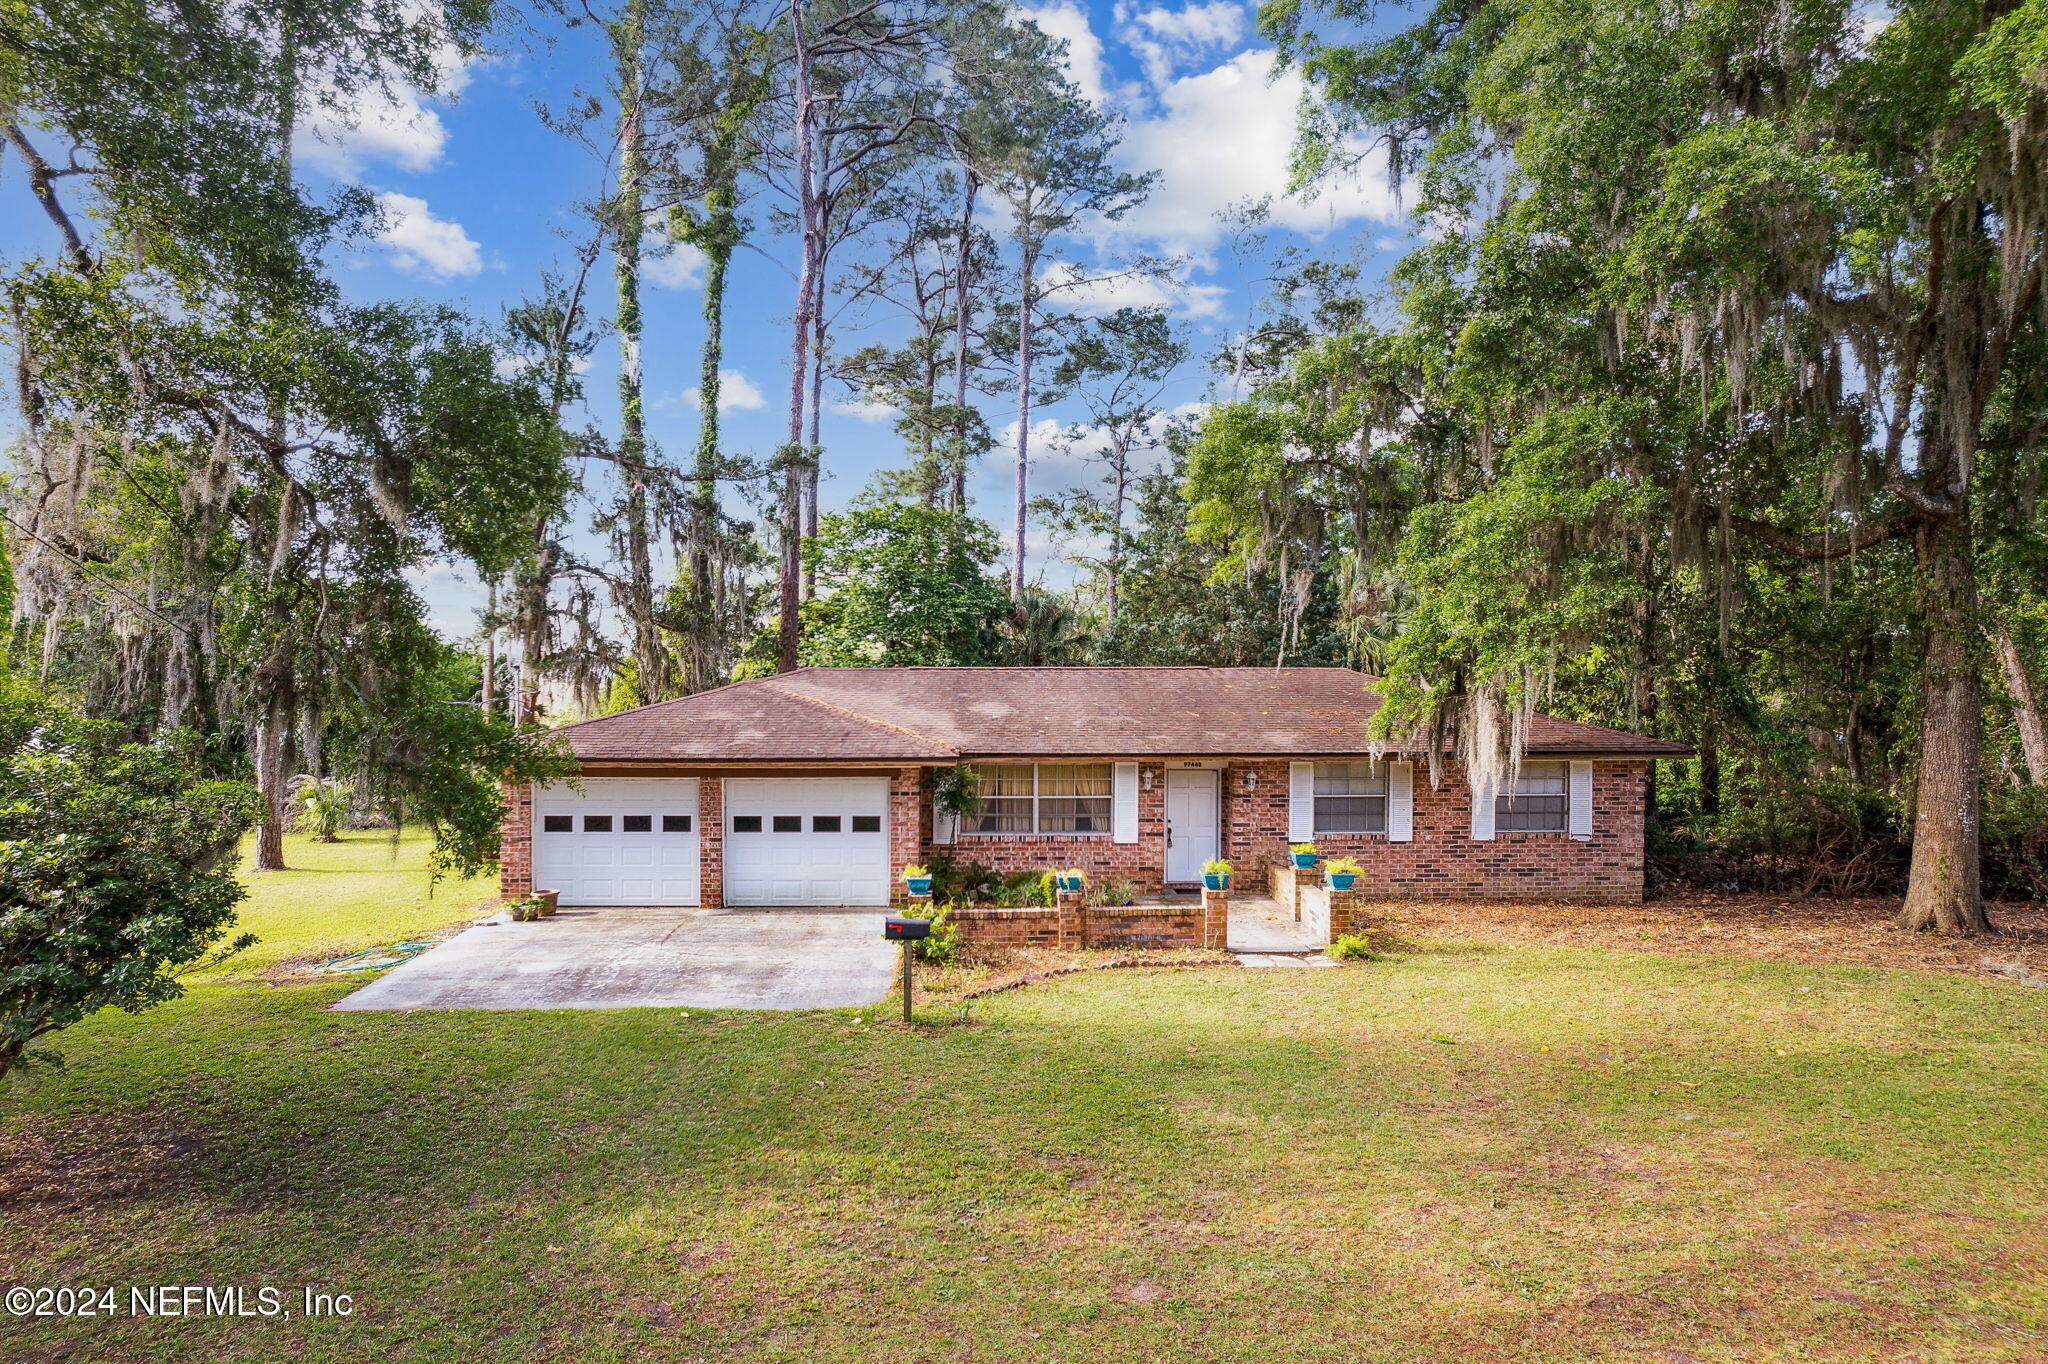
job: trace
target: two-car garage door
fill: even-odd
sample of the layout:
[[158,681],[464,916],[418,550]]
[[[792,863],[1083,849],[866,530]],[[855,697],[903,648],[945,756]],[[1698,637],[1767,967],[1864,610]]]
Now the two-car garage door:
[[[883,905],[889,902],[888,781],[882,777],[814,778],[736,778],[725,782],[724,902],[729,905]],[[544,788],[536,794],[533,816],[533,874],[536,887],[559,889],[562,905],[697,905],[700,901],[698,779],[584,778],[580,792],[565,786]]]

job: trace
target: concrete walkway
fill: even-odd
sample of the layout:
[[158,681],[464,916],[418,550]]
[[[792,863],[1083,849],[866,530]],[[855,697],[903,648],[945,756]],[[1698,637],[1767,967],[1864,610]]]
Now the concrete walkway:
[[553,918],[520,924],[501,914],[395,968],[332,1006],[338,1010],[529,1009],[677,1007],[797,1010],[860,1006],[878,1002],[891,990],[901,949],[882,941],[882,909],[806,909],[591,908],[562,910]]
[[1233,895],[1230,902],[1227,947],[1234,953],[1257,955],[1319,953],[1325,945],[1315,941],[1270,896]]

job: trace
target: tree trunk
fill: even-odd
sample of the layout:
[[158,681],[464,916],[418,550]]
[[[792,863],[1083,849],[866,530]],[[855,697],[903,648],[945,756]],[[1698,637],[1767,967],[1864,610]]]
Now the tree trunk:
[[1721,789],[1722,781],[1720,757],[1715,733],[1710,725],[1701,735],[1696,746],[1699,756],[1700,809],[1703,816],[1710,821],[1717,821],[1721,810]]
[[1914,531],[1924,649],[1923,700],[1910,873],[1906,901],[1893,923],[1904,929],[1959,934],[1994,933],[1983,906],[1980,889],[1979,785],[1982,743],[1982,680],[1974,645],[1980,622],[1967,506],[1950,516],[1925,518]]
[[1015,448],[1016,459],[1011,594],[1013,603],[1022,606],[1025,585],[1029,447],[1032,388],[1032,327],[1035,304],[1033,296],[1037,250],[1035,245],[1027,240],[1021,252],[1019,309],[1017,430]]
[[[282,685],[270,684],[264,697],[262,716],[255,734],[254,773],[255,783],[265,811],[256,831],[254,871],[287,870],[282,841],[288,817],[284,752],[290,707]],[[275,676],[275,670],[268,667],[258,671],[258,687],[266,688],[265,676]]]
[[1113,634],[1118,616],[1121,571],[1123,565],[1124,525],[1128,486],[1128,438],[1118,438],[1114,447],[1112,514],[1112,536],[1105,565],[1106,591],[1106,631]]
[[802,245],[792,342],[788,440],[783,453],[784,473],[777,665],[778,672],[794,671],[798,665],[802,511],[804,484],[802,466],[808,351],[821,228],[814,171],[814,121],[811,59],[804,25],[803,0],[790,0],[792,71],[795,84],[795,125],[799,211]]
[[689,507],[689,562],[692,638],[686,668],[685,689],[693,693],[719,684],[723,662],[723,625],[713,559],[714,539],[720,534],[716,479],[720,468],[719,369],[722,362],[723,305],[735,229],[735,189],[730,180],[723,180],[707,194],[703,326],[699,388],[702,410]]
[[2006,690],[2012,701],[2025,765],[2032,785],[2048,785],[2048,727],[2044,727],[2043,715],[2027,668],[2010,631],[2001,625],[1993,629],[1992,638]]
[[[806,539],[815,539],[818,532],[818,500],[822,461],[821,424],[822,393],[824,382],[826,327],[824,308],[824,284],[826,276],[826,264],[822,251],[814,281],[810,387],[805,477],[804,532]],[[815,596],[815,570],[807,564],[803,572],[802,597],[806,602]]]
[[498,578],[494,572],[487,581],[486,625],[481,673],[480,702],[481,713],[488,718],[495,713],[495,694],[497,658],[497,610]]
[[614,253],[618,293],[618,328],[620,340],[621,473],[625,492],[623,515],[626,544],[627,602],[640,702],[660,701],[667,694],[667,661],[656,622],[651,549],[649,488],[644,466],[647,454],[642,364],[641,237],[644,227],[642,179],[644,173],[641,46],[644,41],[644,0],[630,0],[620,38],[621,136],[620,198],[616,210]]
[[965,189],[958,242],[956,309],[954,347],[954,395],[955,413],[951,476],[951,510],[960,513],[967,511],[966,486],[968,454],[968,343],[972,280],[972,221],[979,181],[972,169],[965,170]]

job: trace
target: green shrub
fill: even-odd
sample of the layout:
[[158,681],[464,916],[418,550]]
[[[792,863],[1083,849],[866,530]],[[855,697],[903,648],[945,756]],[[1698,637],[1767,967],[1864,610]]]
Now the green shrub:
[[1373,948],[1370,933],[1341,935],[1332,941],[1326,949],[1326,953],[1331,959],[1339,961],[1377,961],[1383,959],[1382,955]]
[[1129,881],[1112,879],[1095,884],[1090,899],[1093,904],[1112,907],[1128,906],[1135,903],[1135,889]]
[[[136,1013],[182,994],[177,976],[222,945],[245,891],[230,865],[240,836],[253,825],[263,806],[247,784],[208,779],[197,737],[178,731],[138,744],[112,723],[85,718],[19,682],[0,679],[0,1076],[20,1060],[29,1044],[111,1005]],[[232,952],[255,941],[246,933],[226,947]]]
[[913,955],[917,960],[938,965],[950,964],[957,958],[959,947],[959,927],[953,917],[954,905],[948,902],[940,907],[932,914],[928,936],[913,943]]

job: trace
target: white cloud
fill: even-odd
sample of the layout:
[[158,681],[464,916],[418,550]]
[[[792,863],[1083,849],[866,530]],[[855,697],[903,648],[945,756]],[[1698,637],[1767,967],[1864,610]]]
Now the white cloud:
[[406,273],[440,281],[477,274],[484,268],[480,248],[459,223],[434,217],[423,199],[397,192],[383,192],[375,196],[384,220],[374,236],[389,249],[395,266]]
[[1378,157],[1369,159],[1361,176],[1324,186],[1312,200],[1288,193],[1289,162],[1304,85],[1298,72],[1289,71],[1272,80],[1276,60],[1269,50],[1244,51],[1210,71],[1173,80],[1159,91],[1156,110],[1131,119],[1121,150],[1124,163],[1134,169],[1158,168],[1163,173],[1149,200],[1117,222],[1102,224],[1104,234],[1149,240],[1171,251],[1199,251],[1217,242],[1223,230],[1215,215],[1221,210],[1251,200],[1271,199],[1275,224],[1314,236],[1360,220],[1393,224],[1403,217]]
[[674,290],[687,290],[701,287],[707,258],[702,249],[689,242],[672,242],[659,233],[648,233],[643,238],[642,276],[653,287]]
[[828,405],[831,412],[869,423],[880,423],[892,420],[899,415],[899,410],[890,404],[859,399],[842,399]]
[[1105,314],[1123,307],[1165,307],[1184,317],[1205,317],[1221,315],[1227,298],[1227,289],[1220,285],[1196,283],[1183,271],[1164,277],[1149,273],[1089,271],[1069,262],[1060,262],[1046,271],[1045,290],[1056,295],[1060,305],[1085,313]]
[[[718,409],[721,414],[738,410],[759,410],[766,407],[766,397],[741,371],[721,368],[719,372],[719,390]],[[702,409],[701,387],[693,386],[684,393],[684,401],[694,409]]]
[[1137,11],[1124,4],[1117,5],[1118,39],[1137,56],[1149,79],[1156,87],[1166,84],[1178,66],[1194,58],[1228,49],[1240,41],[1246,32],[1246,9],[1228,0],[1215,0],[1211,3],[1191,4],[1177,10],[1157,6]]
[[[406,85],[343,92],[329,77],[315,80],[309,99],[297,122],[293,144],[295,154],[311,166],[337,178],[356,178],[369,163],[386,164],[416,174],[440,163],[449,137],[441,118],[418,88]],[[458,95],[470,79],[469,65],[459,50],[447,45],[436,56],[439,95]]]
[[1108,89],[1101,41],[1092,29],[1086,11],[1069,0],[1056,0],[1054,4],[1014,10],[1011,17],[1016,21],[1033,23],[1049,37],[1065,41],[1067,49],[1064,65],[1067,73],[1083,96],[1094,103],[1102,104]]

